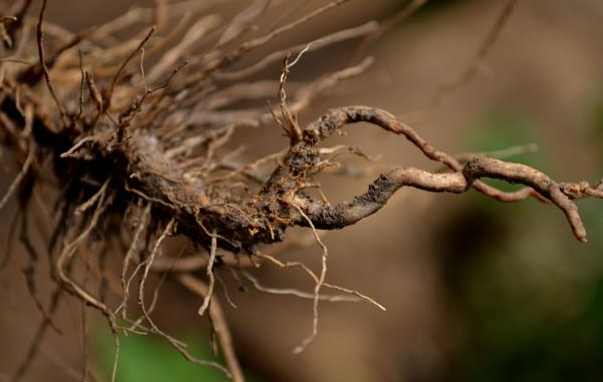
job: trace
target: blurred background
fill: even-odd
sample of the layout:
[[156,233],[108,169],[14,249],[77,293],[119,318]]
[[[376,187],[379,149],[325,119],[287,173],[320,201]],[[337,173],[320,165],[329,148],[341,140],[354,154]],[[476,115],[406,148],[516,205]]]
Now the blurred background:
[[[326,234],[324,240],[330,249],[328,280],[371,296],[388,308],[386,313],[365,304],[325,303],[320,304],[319,335],[302,355],[291,352],[312,329],[312,301],[264,294],[248,288],[240,292],[235,281],[223,275],[237,309],[224,304],[238,355],[251,382],[346,381],[350,382],[541,381],[603,381],[603,206],[599,200],[578,202],[590,237],[587,245],[576,242],[560,211],[532,200],[514,204],[501,204],[474,192],[448,196],[404,189],[378,214],[344,230]],[[603,174],[603,7],[600,0],[520,0],[476,76],[449,95],[442,104],[412,125],[434,146],[451,153],[495,151],[535,143],[539,150],[511,156],[509,160],[533,165],[559,180],[596,182]],[[377,61],[365,75],[337,85],[298,118],[303,122],[313,120],[330,107],[352,104],[379,106],[405,120],[430,105],[441,84],[465,70],[506,2],[494,0],[431,0],[417,13],[372,44],[367,51]],[[0,276],[0,380],[8,380],[24,356],[41,316],[26,291],[22,270],[26,258],[16,243],[17,255]],[[225,381],[222,374],[186,362],[161,339],[132,335],[123,338],[118,381]],[[64,333],[48,332],[25,380],[32,381],[62,381],[79,378],[82,360],[79,303],[70,300],[63,303],[56,321]],[[385,20],[407,3],[399,0],[356,1],[337,8],[246,58],[241,67],[276,48],[283,48],[374,19]],[[198,298],[175,286],[164,286],[155,315],[159,324],[198,352],[210,356],[207,322],[197,316]],[[404,140],[368,126],[351,130],[338,141],[360,147],[369,155],[380,155],[379,167],[416,166],[431,170],[435,168]],[[113,19],[135,4],[149,6],[153,2],[57,0],[48,2],[48,19],[73,31]],[[290,81],[309,80],[347,65],[359,41],[351,41],[306,54],[290,75]],[[103,320],[98,317],[90,326],[93,368],[107,378],[113,357],[113,343]],[[320,179],[330,201],[348,200],[364,190],[374,176],[347,178],[325,176]],[[281,149],[287,143],[273,125],[240,137],[250,148],[249,155]],[[297,271],[263,267],[256,273],[265,285],[311,289],[313,285]],[[294,250],[265,249],[285,260],[298,260],[319,268],[320,247],[312,246]],[[209,11],[231,16],[249,4],[245,1],[229,1]],[[0,218],[0,229],[4,245],[15,209],[8,208]],[[278,63],[262,72],[257,78],[277,79],[281,71]],[[328,2],[315,0],[304,5],[292,19]],[[42,299],[47,302],[51,283],[40,279]],[[0,176],[1,191],[6,189],[16,172]],[[295,3],[283,1],[275,9],[283,12]]]

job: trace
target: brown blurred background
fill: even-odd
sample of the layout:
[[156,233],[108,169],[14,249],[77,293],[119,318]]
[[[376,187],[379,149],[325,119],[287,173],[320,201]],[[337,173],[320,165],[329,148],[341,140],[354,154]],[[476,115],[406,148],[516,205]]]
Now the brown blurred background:
[[[320,303],[319,337],[299,356],[290,351],[311,331],[312,301],[253,292],[238,292],[236,281],[226,280],[238,308],[225,307],[241,362],[255,381],[352,381],[602,381],[603,377],[603,221],[601,202],[580,201],[590,240],[586,246],[575,241],[560,212],[534,201],[503,205],[475,193],[460,195],[435,195],[407,189],[396,196],[380,213],[340,232],[329,232],[324,239],[329,248],[329,281],[366,293],[387,307],[387,313],[362,304]],[[443,105],[414,127],[435,146],[452,153],[496,150],[536,142],[540,151],[507,158],[540,167],[558,180],[597,180],[603,173],[603,3],[599,0],[521,0],[477,76],[449,96]],[[503,6],[503,0],[431,0],[421,11],[374,43],[367,52],[378,60],[367,74],[337,86],[299,117],[304,123],[317,117],[330,106],[364,104],[382,107],[402,118],[428,105],[442,82],[465,69]],[[25,262],[19,255],[0,277],[0,381],[8,378],[22,359],[40,317],[27,293],[21,269]],[[57,323],[69,334],[48,333],[26,381],[69,381],[69,370],[81,370],[81,341],[78,303],[70,301],[62,306]],[[326,33],[374,19],[383,20],[404,5],[405,1],[356,0],[323,16],[250,57],[250,61],[276,47],[280,48],[317,38]],[[143,370],[168,369],[170,381],[223,379],[199,374],[195,366],[179,373],[175,353],[158,341],[127,338],[118,381],[161,380],[161,371],[145,375]],[[207,330],[197,315],[198,300],[177,287],[165,287],[156,315],[162,326],[195,342],[199,348],[205,346]],[[369,155],[383,154],[379,165],[413,165],[433,169],[406,140],[366,127],[351,129],[341,141],[361,148]],[[74,30],[98,24],[124,13],[134,1],[55,0],[49,2],[48,19]],[[306,80],[345,66],[356,43],[344,43],[308,54],[292,71],[290,80]],[[347,200],[365,189],[372,177],[346,179],[327,175],[321,179],[330,201]],[[312,286],[299,272],[265,267],[257,273],[266,286],[298,286],[310,291]],[[276,129],[266,128],[245,137],[251,153],[272,151],[287,144]],[[99,369],[106,368],[112,347],[101,320],[92,327],[95,360]],[[279,254],[282,259],[303,261],[318,268],[321,248],[312,246]],[[231,1],[215,10],[227,16],[246,6],[247,1]],[[0,220],[4,243],[15,208],[5,210]],[[262,73],[263,78],[278,78],[278,64]],[[327,1],[308,1],[298,16]],[[0,177],[1,191],[7,188],[14,173]],[[51,284],[41,280],[43,299],[47,299]]]

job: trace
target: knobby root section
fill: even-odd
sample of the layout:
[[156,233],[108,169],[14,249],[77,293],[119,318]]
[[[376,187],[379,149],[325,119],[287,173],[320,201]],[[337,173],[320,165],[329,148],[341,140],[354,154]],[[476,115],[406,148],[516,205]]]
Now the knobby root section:
[[[119,336],[126,333],[153,334],[164,339],[191,362],[217,368],[236,381],[244,381],[219,297],[221,288],[228,303],[234,307],[221,271],[262,292],[295,296],[313,301],[312,331],[293,351],[301,353],[318,333],[319,301],[365,302],[385,311],[385,307],[360,292],[327,282],[328,250],[322,239],[323,232],[353,225],[382,209],[394,193],[407,186],[429,192],[464,193],[472,189],[498,201],[513,202],[534,198],[560,209],[578,241],[586,242],[586,232],[574,200],[587,197],[603,198],[603,184],[558,182],[533,167],[484,156],[472,156],[463,164],[450,155],[433,147],[421,135],[383,109],[366,106],[348,106],[333,109],[303,127],[296,118],[314,99],[343,80],[362,74],[371,64],[372,58],[307,83],[286,83],[291,69],[303,55],[340,41],[370,36],[380,30],[374,21],[290,49],[298,56],[291,62],[291,53],[279,52],[249,66],[229,68],[249,51],[262,47],[275,38],[347,1],[339,0],[285,25],[273,25],[259,36],[248,38],[271,1],[256,1],[223,27],[219,15],[207,15],[191,25],[191,13],[159,0],[155,9],[137,8],[100,27],[75,34],[44,21],[47,0],[37,18],[26,17],[30,1],[16,2],[0,20],[2,42],[0,66],[0,155],[12,158],[20,169],[0,201],[2,210],[16,197],[18,208],[9,235],[19,230],[20,241],[29,254],[26,275],[28,288],[43,318],[25,358],[13,375],[14,382],[23,378],[47,329],[52,328],[60,297],[66,292],[82,301],[83,333],[88,334],[86,306],[100,313],[106,319],[115,339],[115,360],[110,380],[118,380]],[[364,192],[349,202],[330,203],[313,176],[338,166],[341,154],[365,155],[349,146],[325,147],[325,140],[362,121],[405,138],[440,170],[432,171],[409,167],[395,168],[377,177]],[[161,286],[165,280],[178,283],[199,299],[198,313],[211,323],[217,359],[198,359],[182,342],[159,327],[153,318]],[[231,139],[240,131],[276,124],[289,141],[284,149],[261,158],[246,160]],[[299,262],[285,262],[266,252],[266,246],[282,242],[290,226],[308,227],[311,239],[299,239],[299,246],[317,245],[322,255],[318,272]],[[265,265],[300,269],[315,283],[312,291],[264,286],[253,274],[253,269]],[[46,308],[35,283],[41,250],[31,238],[33,228],[48,246],[43,249],[52,265],[52,278],[58,286]],[[278,81],[248,79],[283,55],[282,71]],[[518,192],[505,192],[481,182],[486,177],[524,185]],[[88,361],[88,342],[84,343],[83,379],[98,379]],[[123,41],[112,34],[141,25],[141,32]],[[2,269],[15,261],[8,245],[0,263]],[[168,249],[176,247],[176,236],[184,237],[187,244],[176,256]],[[211,1],[196,4],[201,12]],[[265,98],[275,98],[267,109]],[[177,43],[180,32],[186,35]]]

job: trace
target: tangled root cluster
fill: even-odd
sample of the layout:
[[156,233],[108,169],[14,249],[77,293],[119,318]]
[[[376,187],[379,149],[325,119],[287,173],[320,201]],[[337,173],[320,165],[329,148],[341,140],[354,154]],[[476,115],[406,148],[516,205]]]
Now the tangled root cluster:
[[[358,292],[327,283],[326,276],[327,250],[316,231],[347,227],[380,210],[397,190],[406,186],[432,192],[462,193],[472,189],[500,201],[518,201],[533,197],[560,208],[578,241],[586,241],[586,234],[573,198],[603,197],[603,184],[557,182],[532,167],[479,155],[463,161],[433,147],[409,127],[384,110],[365,106],[348,106],[331,110],[305,126],[298,125],[297,116],[318,94],[342,80],[362,73],[372,62],[371,58],[298,87],[289,101],[285,89],[289,69],[307,52],[343,40],[369,36],[382,31],[375,21],[284,51],[277,51],[246,68],[233,70],[228,67],[248,52],[347,0],[337,0],[285,26],[273,25],[260,34],[255,24],[271,1],[256,1],[223,27],[219,15],[192,18],[211,2],[170,4],[158,0],[154,9],[136,9],[102,26],[73,34],[44,21],[46,0],[37,19],[26,17],[31,0],[13,2],[4,12],[0,22],[0,34],[4,44],[0,61],[0,139],[3,155],[12,157],[21,169],[0,203],[2,209],[13,195],[18,197],[19,209],[13,224],[30,256],[26,273],[29,289],[44,317],[38,336],[50,326],[60,297],[65,291],[100,311],[109,321],[119,352],[118,331],[149,332],[162,336],[191,361],[215,366],[239,381],[243,379],[217,299],[213,294],[215,281],[214,266],[236,267],[259,289],[266,289],[243,269],[263,261],[283,267],[300,267],[316,282],[313,293],[297,293],[314,301],[313,333],[295,350],[301,352],[316,334],[318,299],[350,298],[380,305]],[[329,203],[312,176],[337,167],[339,154],[363,154],[347,146],[324,147],[323,142],[355,122],[366,122],[404,137],[424,155],[448,170],[436,173],[414,168],[397,168],[380,176],[350,202]],[[183,344],[160,329],[150,316],[156,302],[156,292],[149,307],[144,283],[151,274],[167,275],[202,297],[199,314],[208,312],[227,365],[201,360],[188,353]],[[48,308],[36,298],[35,271],[39,256],[29,237],[31,211],[49,207],[54,211],[54,230],[45,238],[57,288]],[[309,227],[323,251],[322,268],[316,273],[301,263],[284,263],[262,252],[260,245],[283,242],[289,226]],[[289,140],[286,149],[248,163],[241,163],[230,140],[238,131],[276,122]],[[177,234],[182,236],[202,254],[189,257],[161,257],[164,240]],[[247,78],[284,57],[280,80],[247,82]],[[526,186],[517,192],[503,192],[480,181],[487,176]],[[115,245],[123,255],[121,273],[115,276],[103,264]],[[141,315],[137,320],[127,316],[133,281],[139,285],[135,294]],[[114,39],[113,33],[143,24],[143,31],[124,41]],[[274,93],[278,95],[278,105],[243,107],[245,101],[262,101]],[[77,276],[77,264],[89,264],[95,255],[100,265]],[[34,354],[32,350],[15,375],[20,380]],[[346,295],[332,296],[320,294],[322,288],[336,289]],[[207,282],[195,275],[198,270],[205,270]],[[48,195],[56,194],[56,204],[47,203]],[[411,11],[425,1],[413,1]],[[204,51],[190,54],[201,45]],[[116,298],[108,298],[108,287]]]

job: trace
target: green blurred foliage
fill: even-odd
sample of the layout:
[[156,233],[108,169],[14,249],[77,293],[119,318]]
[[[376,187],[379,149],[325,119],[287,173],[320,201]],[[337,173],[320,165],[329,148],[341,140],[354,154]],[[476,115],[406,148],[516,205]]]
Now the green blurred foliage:
[[[199,382],[225,382],[232,381],[220,371],[212,367],[195,364],[188,361],[166,341],[154,336],[130,334],[131,335],[120,335],[120,352],[117,377],[118,381],[137,382]],[[97,356],[106,380],[110,379],[114,358],[114,343],[113,338],[103,322],[95,327],[94,337],[96,341]],[[193,333],[179,337],[187,344],[187,351],[200,359],[224,362],[211,354],[209,341],[206,337]],[[261,379],[247,376],[247,382],[257,382]]]
[[603,163],[603,94],[598,94],[592,102],[592,110],[593,108],[591,128],[589,130],[592,132],[590,137],[595,144],[598,153],[600,153],[600,159]]
[[[447,380],[468,382],[477,381],[603,381],[603,234],[603,217],[600,200],[578,201],[589,236],[589,245],[582,245],[574,240],[558,211],[533,201],[511,204],[493,203],[475,192],[465,207],[451,218],[444,230],[452,230],[442,245],[446,257],[444,268],[449,283],[452,302],[461,322],[464,342]],[[523,143],[543,141],[534,136],[534,124],[529,117],[517,112],[495,111],[478,117],[461,145],[477,151],[498,150]],[[603,153],[603,102],[594,110],[591,129],[600,137],[592,142]],[[546,158],[537,152],[505,159],[535,166],[545,171],[548,167]]]

